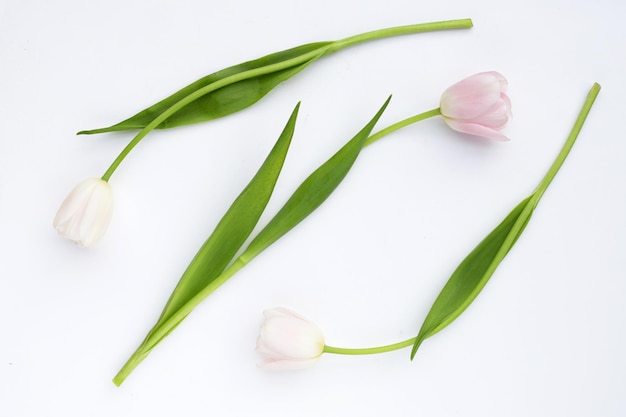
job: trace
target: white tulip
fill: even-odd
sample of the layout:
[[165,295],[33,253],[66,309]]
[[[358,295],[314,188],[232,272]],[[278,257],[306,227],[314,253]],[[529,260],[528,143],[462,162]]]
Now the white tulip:
[[61,236],[71,240],[82,247],[89,247],[95,244],[105,233],[111,218],[113,207],[113,195],[110,185],[105,181],[99,178],[91,178],[82,182],[75,187],[61,205],[53,222],[54,227]]
[[256,351],[263,357],[263,362],[258,366],[268,369],[298,369],[310,366],[316,362],[323,353],[325,344],[323,335],[319,327],[305,318],[290,310],[278,307],[264,311],[265,319],[261,326],[261,330],[257,342]]

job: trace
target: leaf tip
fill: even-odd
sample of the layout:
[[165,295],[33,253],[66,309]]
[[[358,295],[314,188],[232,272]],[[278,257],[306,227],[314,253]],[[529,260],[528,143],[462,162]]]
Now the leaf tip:
[[91,135],[96,134],[109,132],[110,130],[110,128],[98,128],[100,129],[82,130],[76,133],[78,135]]
[[414,358],[417,352],[417,351],[426,337],[424,335],[420,333],[416,339],[412,348],[412,349],[410,357],[411,362]]

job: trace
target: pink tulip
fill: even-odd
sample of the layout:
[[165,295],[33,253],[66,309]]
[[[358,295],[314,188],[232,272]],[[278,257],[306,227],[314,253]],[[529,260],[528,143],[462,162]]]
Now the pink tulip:
[[512,118],[510,98],[505,94],[508,82],[501,74],[494,72],[484,72],[469,77],[449,87],[441,96],[440,107],[441,114],[448,125],[456,131],[497,140],[508,140],[508,138],[500,132]]
[[61,205],[53,222],[54,227],[61,236],[74,241],[78,245],[85,247],[90,247],[98,241],[106,231],[111,218],[113,206],[113,195],[109,183],[99,178],[91,178],[82,182],[75,187]]
[[260,354],[264,361],[258,367],[269,369],[298,369],[310,366],[316,362],[322,354],[325,346],[323,334],[318,326],[296,313],[288,309],[279,307],[263,311],[265,319],[261,326],[260,334],[257,341],[256,351]]

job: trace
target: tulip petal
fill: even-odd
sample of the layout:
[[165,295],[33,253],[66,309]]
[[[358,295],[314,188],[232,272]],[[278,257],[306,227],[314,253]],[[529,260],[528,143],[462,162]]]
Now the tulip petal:
[[506,141],[511,140],[503,134],[497,130],[475,123],[467,123],[458,121],[452,119],[444,118],[447,124],[454,130],[472,135],[479,136],[491,139],[502,141]]
[[320,329],[314,324],[297,319],[291,318],[275,318],[265,322],[261,329],[261,336],[265,343],[265,346],[280,355],[285,357],[294,358],[309,358],[320,354],[324,344]]
[[78,184],[70,193],[62,203],[55,217],[54,222],[55,225],[65,224],[72,220],[73,214],[82,210],[82,209],[87,200],[86,196],[91,194],[91,190],[94,186],[94,182],[86,180]]
[[322,355],[325,346],[322,333],[318,326],[293,311],[282,307],[264,310],[264,321],[261,326],[260,333],[256,345],[256,350],[263,360],[259,367],[270,369],[297,369],[310,366]]
[[496,103],[483,115],[477,118],[476,122],[488,127],[499,130],[505,127],[509,122],[512,117],[510,99],[503,93],[501,99]]
[[89,201],[84,210],[82,225],[80,232],[80,244],[85,247],[90,247],[103,236],[110,222],[113,205],[113,201],[109,194],[111,194],[109,185],[105,182],[106,188],[93,188],[91,194]]
[[53,222],[53,226],[61,236],[74,241],[78,245],[86,247],[91,246],[102,237],[110,221],[113,207],[113,198],[110,186],[107,182],[99,178],[90,178],[77,185],[63,202],[58,211]]
[[457,119],[468,120],[478,117],[483,114],[491,108],[500,100],[500,96],[503,89],[502,85],[506,86],[506,80],[500,74],[491,72],[477,74],[460,81],[448,88],[442,95],[440,105],[442,114],[448,117]]
[[447,124],[453,129],[461,132],[498,140],[509,140],[499,131],[507,125],[512,117],[510,98],[504,93],[509,82],[500,74],[492,71],[473,75],[449,87],[442,95],[440,103],[440,112]]

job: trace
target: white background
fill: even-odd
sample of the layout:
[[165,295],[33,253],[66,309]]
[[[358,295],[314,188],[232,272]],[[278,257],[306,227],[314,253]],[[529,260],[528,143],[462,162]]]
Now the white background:
[[[137,416],[150,414],[236,416],[626,416],[626,281],[623,273],[625,192],[626,3],[620,0],[439,1],[373,0],[260,1],[160,0],[4,0],[0,4],[0,416]],[[392,92],[394,97],[379,127],[437,106],[441,91],[461,78],[484,70],[497,70],[509,79],[514,118],[505,131],[513,140],[503,144],[451,132],[441,119],[432,119],[405,129],[365,150],[344,182],[320,209],[249,265],[203,303],[117,388],[110,380],[150,329],[182,272],[228,206],[261,164],[297,101],[303,101],[294,142],[262,226],[306,176],[359,130]],[[84,250],[58,237],[50,224],[60,203],[74,185],[85,178],[100,176],[132,136],[129,132],[77,138],[75,131],[114,124],[209,72],[310,41],[332,40],[383,27],[467,17],[474,19],[474,29],[405,36],[354,47],[318,61],[247,110],[221,120],[148,135],[110,179],[116,197],[113,223],[96,248]],[[311,318],[324,329],[327,344],[349,347],[382,345],[414,337],[434,298],[458,263],[539,182],[563,143],[591,85],[597,81],[603,88],[575,147],[537,209],[527,230],[478,298],[454,324],[425,342],[412,363],[408,349],[378,356],[352,357],[325,355],[309,370],[273,373],[259,369],[254,347],[263,309],[284,304]]]

